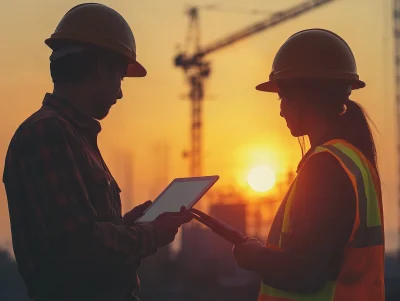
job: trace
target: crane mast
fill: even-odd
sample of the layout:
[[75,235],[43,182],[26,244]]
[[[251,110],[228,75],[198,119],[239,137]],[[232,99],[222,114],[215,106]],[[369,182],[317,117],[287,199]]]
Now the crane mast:
[[185,157],[190,157],[190,176],[202,176],[202,104],[204,97],[204,81],[210,74],[211,69],[209,62],[205,60],[205,56],[215,52],[251,36],[278,25],[301,15],[309,11],[334,1],[335,0],[309,0],[285,10],[280,11],[273,14],[265,20],[258,22],[204,47],[200,47],[200,35],[198,10],[195,6],[189,10],[190,24],[193,39],[195,42],[195,51],[191,55],[185,52],[179,53],[175,58],[175,66],[182,68],[184,72],[190,87],[189,97],[191,101],[192,120],[191,129],[191,151],[183,153]]
[[[396,132],[397,138],[397,149],[398,155],[397,157],[400,161],[400,0],[393,0],[394,33],[395,55],[395,70],[396,74],[395,81],[395,90],[396,96],[395,94],[396,111],[397,133]],[[400,184],[399,182],[398,191],[398,205],[400,205]],[[398,171],[398,175],[400,175],[400,162],[399,160]],[[400,224],[399,226],[399,236],[400,234]]]

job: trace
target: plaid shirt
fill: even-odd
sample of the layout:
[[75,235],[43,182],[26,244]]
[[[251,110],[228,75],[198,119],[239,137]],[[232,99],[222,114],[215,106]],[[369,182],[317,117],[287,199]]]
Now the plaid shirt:
[[81,114],[66,101],[51,94],[46,94],[42,107],[25,121],[17,130],[11,141],[6,158],[3,180],[7,194],[14,250],[20,273],[27,285],[29,296],[38,300],[135,300],[139,287],[139,280],[137,274],[141,259],[157,252],[150,226],[143,224],[132,227],[124,226],[121,211],[120,189],[103,160],[97,145],[97,136],[101,129],[99,122]]

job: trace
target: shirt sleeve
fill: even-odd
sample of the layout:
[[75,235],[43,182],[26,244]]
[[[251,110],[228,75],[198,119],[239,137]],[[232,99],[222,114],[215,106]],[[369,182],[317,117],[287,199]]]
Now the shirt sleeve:
[[48,252],[47,262],[54,261],[57,265],[64,264],[63,269],[67,270],[73,267],[76,272],[88,270],[111,270],[125,266],[156,252],[156,248],[150,224],[143,224],[132,227],[121,226],[110,223],[96,221],[96,212],[92,206],[82,178],[80,169],[75,160],[71,147],[70,142],[74,137],[64,128],[58,119],[44,119],[21,130],[16,139],[16,150],[13,155],[19,177],[19,182],[25,185],[28,206],[32,209],[33,220],[41,226],[41,234],[37,237],[42,240],[42,250]]
[[296,196],[292,203],[291,218],[291,224],[292,232],[285,242],[285,250],[281,252],[264,247],[256,257],[257,270],[261,275],[264,283],[279,289],[301,293],[310,293],[321,289],[334,275],[338,275],[346,243],[350,237],[355,217],[356,203],[355,193],[350,180],[338,161],[331,154],[322,153],[312,157],[307,161],[299,174]]

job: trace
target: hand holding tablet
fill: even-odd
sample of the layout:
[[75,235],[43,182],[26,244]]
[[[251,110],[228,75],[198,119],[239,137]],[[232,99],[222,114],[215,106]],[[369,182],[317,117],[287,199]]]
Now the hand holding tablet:
[[156,199],[152,204],[136,222],[154,222],[161,221],[164,215],[168,212],[168,214],[179,213],[182,207],[186,208],[191,216],[208,227],[214,232],[228,241],[234,244],[239,244],[244,242],[247,238],[241,233],[221,222],[213,218],[198,210],[192,208],[216,182],[219,178],[219,176],[205,176],[201,177],[179,178],[173,180]]
[[184,178],[178,178],[174,179],[154,201],[152,205],[145,211],[143,217],[142,215],[136,222],[149,222],[153,221],[161,214],[165,212],[179,212],[182,206],[188,209],[192,208],[216,182],[219,178],[219,176],[213,176],[194,177]]

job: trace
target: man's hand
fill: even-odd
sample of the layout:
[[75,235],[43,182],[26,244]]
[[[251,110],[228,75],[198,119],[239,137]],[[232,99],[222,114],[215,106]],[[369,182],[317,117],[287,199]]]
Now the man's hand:
[[243,243],[235,245],[233,248],[233,254],[238,266],[243,269],[248,270],[255,270],[257,267],[257,263],[258,253],[262,251],[263,247],[261,243],[256,239],[250,238]]
[[152,205],[152,201],[148,201],[144,203],[138,206],[137,206],[130,211],[125,214],[123,218],[124,224],[126,226],[130,226],[130,227],[134,225],[136,220],[143,215],[145,210]]
[[155,236],[155,240],[157,247],[162,247],[169,244],[174,241],[176,235],[180,226],[191,221],[192,217],[185,207],[182,207],[180,212],[167,212],[160,215],[151,223],[153,226]]

